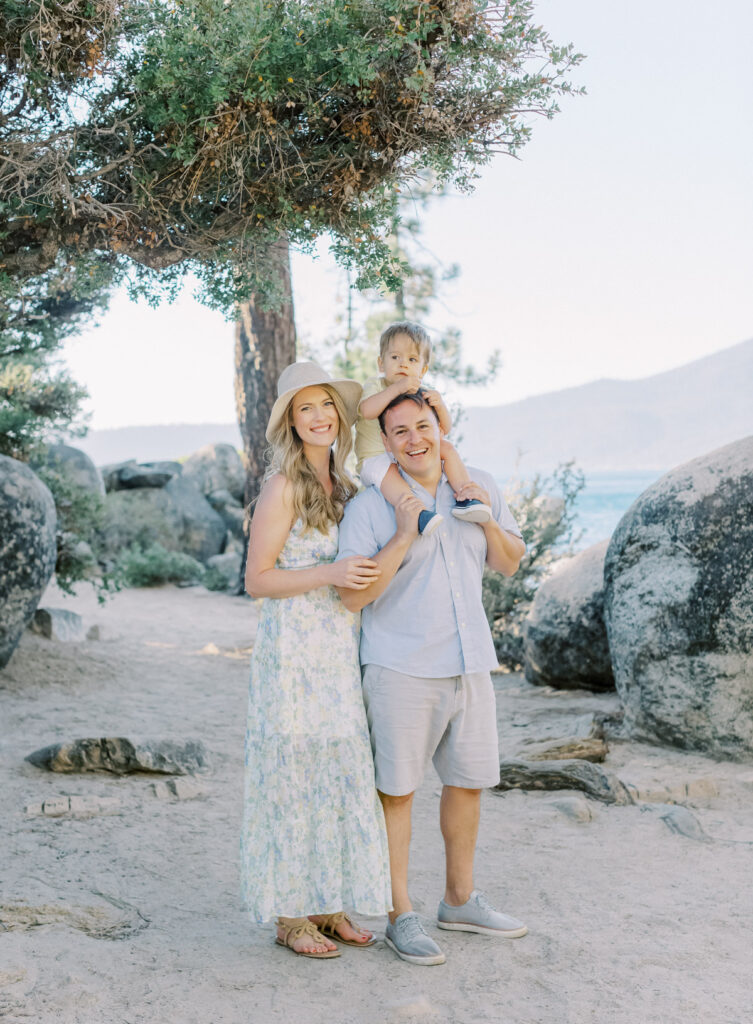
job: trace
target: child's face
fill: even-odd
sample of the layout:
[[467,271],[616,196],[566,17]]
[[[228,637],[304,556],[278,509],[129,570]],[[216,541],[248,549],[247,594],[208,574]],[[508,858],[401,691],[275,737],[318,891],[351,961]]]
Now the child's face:
[[417,344],[406,334],[401,333],[394,336],[390,341],[383,357],[378,358],[378,366],[388,385],[392,384],[399,380],[408,376],[422,378],[428,367],[424,364]]

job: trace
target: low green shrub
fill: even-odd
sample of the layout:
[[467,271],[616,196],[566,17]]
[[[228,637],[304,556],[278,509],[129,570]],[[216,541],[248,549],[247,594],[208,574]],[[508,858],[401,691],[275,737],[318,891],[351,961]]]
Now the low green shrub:
[[508,503],[522,532],[527,548],[517,573],[509,578],[488,570],[483,575],[482,598],[500,665],[509,671],[519,671],[523,662],[523,643],[522,628],[539,584],[557,559],[570,554],[575,537],[575,501],[585,482],[583,474],[571,461],[558,467],[550,477],[535,476],[531,480],[515,484],[507,496]]
[[116,563],[116,572],[124,586],[143,587],[157,586],[164,583],[193,582],[202,582],[206,571],[203,565],[191,556],[181,552],[169,551],[159,544],[155,543],[145,548],[135,545],[121,553]]

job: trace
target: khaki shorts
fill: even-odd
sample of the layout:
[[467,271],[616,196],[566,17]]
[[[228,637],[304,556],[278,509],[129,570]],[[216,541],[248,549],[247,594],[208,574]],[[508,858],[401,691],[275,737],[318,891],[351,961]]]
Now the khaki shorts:
[[406,795],[418,789],[430,758],[444,785],[473,789],[486,788],[497,784],[500,777],[495,695],[489,674],[485,672],[440,678],[425,678],[406,675],[377,665],[366,665],[363,669],[363,690],[375,762],[377,790],[392,796]]

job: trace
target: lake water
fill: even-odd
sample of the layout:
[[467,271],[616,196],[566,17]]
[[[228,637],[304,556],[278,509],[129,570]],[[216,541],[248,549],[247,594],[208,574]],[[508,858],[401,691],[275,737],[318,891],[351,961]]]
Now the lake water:
[[[586,474],[585,486],[578,495],[575,506],[574,550],[581,550],[601,540],[609,538],[625,512],[639,495],[661,476],[663,472],[652,470]],[[507,481],[497,480],[503,490]]]
[[577,540],[576,549],[581,550],[598,541],[610,537],[622,516],[637,497],[663,474],[656,471],[604,473],[587,474],[585,486],[576,499],[576,534],[582,531],[582,536]]

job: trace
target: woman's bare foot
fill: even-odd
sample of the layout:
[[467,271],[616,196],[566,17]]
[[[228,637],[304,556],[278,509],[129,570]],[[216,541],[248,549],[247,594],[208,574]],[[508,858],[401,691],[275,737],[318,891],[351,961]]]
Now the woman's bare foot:
[[[334,930],[344,941],[366,945],[373,940],[373,933],[360,927],[360,926],[353,922],[344,914],[342,918],[334,923]],[[324,924],[327,919],[337,915],[310,915],[309,920],[318,926]]]
[[288,945],[295,953],[319,953],[337,951],[337,946],[324,936],[317,932],[313,934],[306,932],[287,941],[287,937],[292,929],[310,919],[316,924],[313,918],[307,919],[278,918],[277,937],[283,944]]

